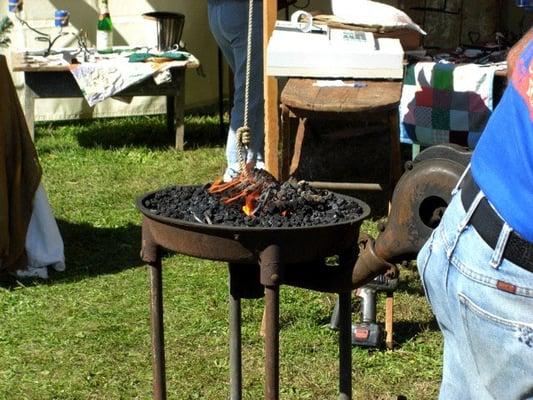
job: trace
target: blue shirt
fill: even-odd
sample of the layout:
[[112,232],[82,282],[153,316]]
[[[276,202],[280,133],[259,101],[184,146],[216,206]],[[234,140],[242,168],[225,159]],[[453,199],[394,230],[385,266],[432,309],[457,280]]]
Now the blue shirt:
[[521,236],[529,242],[533,242],[533,41],[530,41],[524,48],[514,69],[503,97],[491,116],[472,156],[472,173],[475,180],[490,202],[503,219]]

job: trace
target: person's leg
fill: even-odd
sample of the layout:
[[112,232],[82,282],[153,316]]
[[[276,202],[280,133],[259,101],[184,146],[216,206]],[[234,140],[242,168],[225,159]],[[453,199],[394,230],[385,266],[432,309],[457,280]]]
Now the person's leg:
[[232,70],[235,70],[235,65],[233,53],[231,46],[231,37],[227,36],[224,30],[225,20],[225,0],[208,0],[207,6],[209,26],[212,34],[220,49],[226,61]]
[[[246,76],[248,14],[249,4],[247,0],[209,0],[209,17],[211,29],[227,61],[234,73],[234,103],[231,111],[230,126],[226,146],[226,155],[228,167],[223,180],[228,180],[236,176],[240,170],[236,136],[236,130],[244,125],[244,111]],[[262,4],[261,0],[255,0],[254,5],[252,57],[248,119],[248,123],[251,130],[252,140],[247,156],[247,161],[258,161],[258,167],[262,167],[264,134],[263,85],[262,21]]]
[[[441,223],[418,256],[418,266],[428,298],[443,332],[444,342],[443,374],[440,396],[441,400],[468,399],[520,399],[533,398],[533,314],[533,274],[505,260],[495,269],[489,263],[495,252],[480,237],[473,226],[463,224],[466,214],[458,192],[450,204]],[[513,288],[514,293],[501,289]]]
[[[452,240],[457,233],[455,222],[460,220],[464,214],[458,205],[451,201],[442,222],[435,230],[429,239],[420,251],[417,258],[417,265],[426,296],[439,325],[444,338],[443,359],[443,368],[439,399],[444,400],[469,400],[467,374],[463,367],[463,362],[460,347],[461,336],[453,314],[454,312],[449,302],[448,293],[448,285],[449,277],[453,270],[450,265],[447,255],[447,247],[445,243]],[[444,221],[445,218],[451,222]]]
[[[467,353],[470,361],[470,376],[472,398],[511,399],[533,399],[533,301],[533,273],[526,270],[502,258],[498,246],[493,250],[480,237],[474,227],[470,226],[462,234],[451,259],[451,264],[457,277],[450,282],[450,291],[454,296],[454,303],[456,317],[462,328],[462,354]],[[497,266],[490,265],[497,258]],[[506,242],[502,241],[501,248],[505,248]]]

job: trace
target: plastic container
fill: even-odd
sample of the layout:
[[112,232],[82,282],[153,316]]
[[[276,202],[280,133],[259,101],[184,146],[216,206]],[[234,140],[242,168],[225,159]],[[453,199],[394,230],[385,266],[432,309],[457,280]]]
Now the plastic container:
[[64,27],[68,26],[70,13],[66,10],[56,10],[54,15],[55,17],[54,23],[55,27]]
[[23,1],[21,0],[9,0],[8,5],[8,11],[14,13],[22,11],[23,7]]

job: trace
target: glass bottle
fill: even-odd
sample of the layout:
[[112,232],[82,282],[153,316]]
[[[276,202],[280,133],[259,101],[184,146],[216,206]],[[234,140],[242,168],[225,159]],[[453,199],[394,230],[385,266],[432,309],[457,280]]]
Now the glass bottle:
[[113,42],[113,27],[108,7],[108,0],[101,0],[99,9],[100,9],[99,17],[97,27],[96,43],[96,47],[97,51],[103,53],[108,52],[112,52]]

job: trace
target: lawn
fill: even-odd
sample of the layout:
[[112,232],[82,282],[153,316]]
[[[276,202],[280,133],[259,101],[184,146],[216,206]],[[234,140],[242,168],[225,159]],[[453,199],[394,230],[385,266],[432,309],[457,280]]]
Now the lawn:
[[[0,334],[0,399],[149,399],[151,395],[151,361],[149,327],[149,302],[147,270],[139,258],[141,217],[135,206],[135,199],[143,193],[174,184],[199,184],[211,181],[222,172],[225,160],[216,117],[188,116],[186,120],[186,151],[177,152],[165,137],[164,117],[155,116],[37,125],[36,145],[43,168],[43,180],[64,240],[67,271],[53,274],[48,281],[6,281],[0,287],[0,308],[2,319]],[[169,254],[163,260],[168,399],[228,399],[228,297],[226,264]],[[442,339],[423,295],[418,277],[413,268],[402,268],[400,288],[395,295],[395,350],[353,348],[353,377],[354,399],[395,399],[400,395],[417,400],[436,398],[440,379]],[[281,399],[335,399],[337,387],[337,334],[328,327],[335,296],[282,286],[281,293]],[[261,299],[243,302],[243,351],[244,399],[254,400],[263,398],[263,345],[259,332],[263,307]],[[363,230],[375,234],[379,213],[363,224]],[[384,321],[384,297],[379,297],[378,320]]]

